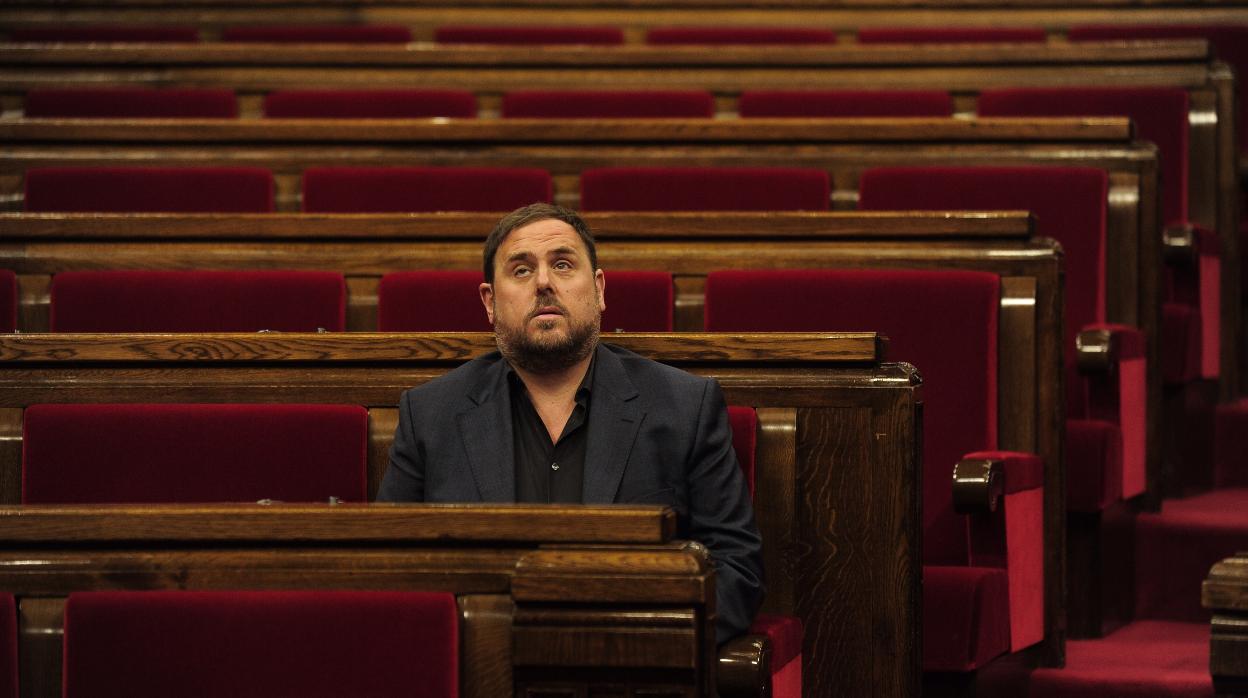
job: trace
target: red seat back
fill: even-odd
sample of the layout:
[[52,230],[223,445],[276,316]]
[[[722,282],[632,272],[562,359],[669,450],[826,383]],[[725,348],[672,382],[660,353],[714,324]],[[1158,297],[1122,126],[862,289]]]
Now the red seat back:
[[736,456],[746,481],[751,497],[755,494],[756,453],[757,439],[757,413],[752,407],[742,406],[728,406],[728,414],[733,436],[733,445]]
[[1179,88],[1157,87],[1138,87],[1120,88],[1099,87],[1095,88],[1038,88],[985,90],[980,95],[977,110],[981,116],[1128,116],[1135,122],[1137,139],[1154,142],[1159,148],[1162,174],[1162,202],[1164,222],[1187,221],[1189,154],[1189,99],[1186,90]]
[[29,406],[25,411],[23,445],[23,503],[146,503],[251,502],[266,498],[287,501],[325,501],[331,496],[350,501],[367,501],[368,414],[364,408],[350,405],[245,404],[52,404]]
[[837,39],[835,32],[829,29],[782,27],[674,27],[652,29],[647,32],[646,43],[654,45],[750,45],[768,44],[772,45],[795,44],[829,44],[836,43]]
[[617,27],[554,27],[532,26],[442,26],[435,30],[434,38],[437,43],[525,45],[619,45],[625,42],[624,32]]
[[283,695],[316,698],[335,696],[413,696],[417,698],[455,698],[458,694],[458,613],[454,596],[448,593],[373,591],[143,591],[71,593],[65,607],[64,695],[68,698],[122,696],[141,698],[160,696],[232,696],[240,698]]
[[70,271],[54,275],[51,288],[50,330],[54,332],[253,332],[264,330],[291,332],[344,331],[345,325],[346,284],[341,273],[292,271]]
[[[478,286],[484,280],[481,272],[462,270],[424,270],[385,274],[378,289],[379,330],[385,332],[492,331],[479,297]],[[603,314],[601,331],[664,332],[672,330],[673,294],[672,274],[665,272],[633,271],[611,271],[605,273],[607,309]]]
[[249,167],[168,168],[164,167],[50,167],[28,169],[25,174],[25,212],[94,212],[263,213],[273,211],[273,179],[269,170]]
[[852,90],[804,91],[758,91],[743,91],[739,100],[740,117],[948,117],[953,115],[953,99],[946,91],[874,91]]
[[251,26],[229,27],[222,29],[221,35],[222,41],[231,42],[295,43],[406,43],[412,40],[411,30],[407,26],[389,25],[296,25],[294,26]]
[[423,118],[434,117],[475,118],[477,114],[476,94],[466,90],[278,90],[265,96],[263,109],[265,117],[274,118]]
[[896,28],[862,28],[857,31],[857,42],[862,44],[900,43],[917,44],[940,43],[1024,43],[1047,42],[1047,35],[1045,29],[1040,27],[1030,28],[988,28],[966,27],[929,28],[919,27],[900,27]]
[[711,331],[877,331],[889,336],[889,359],[918,365],[924,379],[924,560],[926,564],[967,564],[967,532],[965,518],[952,511],[951,469],[966,453],[997,448],[997,322],[1000,293],[998,276],[989,273],[944,271],[751,270],[711,272],[706,281],[706,330]]
[[553,186],[549,173],[544,170],[517,168],[395,167],[313,167],[305,170],[303,176],[303,208],[304,212],[327,213],[473,211],[492,212],[509,211],[536,202],[552,202]]
[[505,118],[710,118],[714,116],[715,104],[713,95],[705,90],[661,91],[520,90],[506,93],[503,97],[501,114]]
[[826,171],[808,168],[667,168],[622,167],[584,170],[581,174],[581,209],[585,211],[662,211],[685,210],[753,211],[760,210],[828,210],[830,201],[830,181]]
[[11,333],[17,329],[17,315],[18,291],[15,271],[0,268],[0,333]]
[[15,28],[8,33],[13,42],[64,42],[68,43],[103,42],[179,43],[200,41],[199,31],[195,27],[185,26],[100,25],[95,26],[62,26]]
[[236,97],[231,89],[154,89],[139,87],[108,87],[104,88],[36,88],[27,92],[24,105],[25,117],[37,118],[235,118],[238,114]]

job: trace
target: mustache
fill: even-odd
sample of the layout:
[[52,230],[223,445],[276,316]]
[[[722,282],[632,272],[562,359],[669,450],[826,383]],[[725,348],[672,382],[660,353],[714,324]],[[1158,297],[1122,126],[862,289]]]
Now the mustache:
[[535,317],[544,309],[549,308],[554,308],[564,315],[568,315],[568,309],[552,295],[542,295],[537,298],[532,311],[528,314],[528,319]]

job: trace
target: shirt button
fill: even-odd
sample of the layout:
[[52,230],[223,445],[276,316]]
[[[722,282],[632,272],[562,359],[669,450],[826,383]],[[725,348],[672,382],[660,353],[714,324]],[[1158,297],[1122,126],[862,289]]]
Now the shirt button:
[[555,471],[558,471],[560,467],[558,463],[556,462],[555,462],[551,464],[551,469]]

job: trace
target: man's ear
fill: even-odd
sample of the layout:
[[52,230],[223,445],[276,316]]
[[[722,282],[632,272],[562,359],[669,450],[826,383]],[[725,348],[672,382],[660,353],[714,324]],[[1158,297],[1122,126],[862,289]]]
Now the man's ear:
[[606,310],[605,297],[605,275],[601,269],[595,269],[595,284],[597,291],[599,311],[602,312]]
[[487,315],[487,319],[492,326],[494,323],[494,302],[492,285],[488,283],[481,283],[479,287],[479,294]]

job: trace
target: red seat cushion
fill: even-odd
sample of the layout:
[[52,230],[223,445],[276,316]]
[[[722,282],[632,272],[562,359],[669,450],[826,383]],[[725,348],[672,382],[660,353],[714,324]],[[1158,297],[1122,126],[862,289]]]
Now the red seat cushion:
[[1048,41],[1045,29],[1039,27],[1033,28],[923,28],[914,28],[863,28],[858,30],[857,42],[863,44],[899,43],[1031,43]]
[[506,93],[503,97],[501,114],[505,118],[712,118],[715,110],[714,98],[710,92],[702,90],[672,91],[601,91],[579,90],[554,91],[540,90],[523,90]]
[[297,43],[407,43],[413,39],[409,27],[394,25],[300,25],[298,26],[250,26],[228,27],[221,30],[222,41],[231,42]]
[[345,325],[346,284],[341,274],[332,272],[271,271],[76,271],[54,275],[51,287],[50,330],[56,332],[253,332],[264,330],[293,332],[344,331]]
[[1185,89],[1156,87],[1110,87],[1072,88],[1030,88],[985,90],[980,94],[977,110],[981,116],[1129,116],[1135,123],[1137,139],[1155,143],[1159,147],[1162,173],[1162,201],[1164,222],[1186,222],[1189,163],[1188,138],[1189,99]]
[[646,43],[654,45],[691,45],[830,44],[837,42],[835,31],[828,29],[786,27],[672,27],[651,29],[647,32]]
[[139,87],[108,87],[104,88],[36,88],[27,92],[24,105],[25,117],[37,118],[234,118],[238,115],[236,97],[231,89],[154,89]]
[[520,45],[560,44],[579,45],[619,45],[625,42],[624,32],[616,27],[551,27],[529,26],[445,26],[435,29],[434,40],[441,43],[509,44]]
[[967,557],[966,518],[952,511],[951,476],[954,465],[968,452],[996,450],[997,320],[1000,296],[998,276],[981,272],[919,271],[784,270],[780,271],[715,271],[706,280],[706,330],[711,331],[878,331],[888,336],[890,360],[909,362],[921,367],[924,379],[924,559],[927,564],[965,564]]
[[472,211],[493,212],[508,211],[536,202],[551,202],[553,193],[551,176],[545,170],[516,168],[401,167],[313,167],[305,170],[303,176],[303,208],[304,212],[327,213]]
[[923,571],[923,667],[925,671],[965,672],[975,670],[1008,651],[1010,646],[1010,632],[1007,578],[1005,570],[974,567],[953,567],[924,565]]
[[800,619],[790,616],[764,613],[760,613],[756,617],[748,632],[752,634],[766,635],[772,643],[772,663],[773,671],[779,670],[801,654],[804,636],[804,630]]
[[828,91],[745,91],[740,95],[739,112],[741,117],[947,117],[953,115],[953,103],[951,95],[944,91],[888,91],[832,90]]
[[[379,330],[385,332],[492,331],[479,296],[478,287],[484,280],[482,272],[462,270],[423,270],[385,274],[378,289]],[[667,332],[672,330],[673,286],[671,274],[666,272],[634,271],[605,272],[607,309],[602,316],[602,331]]]
[[1065,452],[1067,491],[1067,510],[1077,512],[1094,513],[1102,511],[1110,504],[1121,499],[1123,492],[1123,439],[1120,427],[1107,421],[1084,419],[1066,421],[1066,435]]
[[756,452],[757,438],[757,413],[753,408],[745,406],[729,406],[728,411],[729,419],[733,435],[733,444],[736,457],[745,477],[746,483],[752,498],[755,491]]
[[18,677],[19,673],[18,654],[18,628],[15,599],[12,594],[0,591],[0,698],[18,698]]
[[199,31],[195,27],[181,26],[101,25],[97,26],[67,26],[16,28],[9,32],[11,40],[15,42],[64,42],[71,43],[94,42],[128,42],[161,43],[196,42],[200,40]]
[[585,211],[658,211],[691,210],[749,211],[762,210],[828,210],[830,200],[830,181],[826,171],[807,168],[663,168],[622,167],[584,170],[581,174],[581,209]]
[[476,118],[477,106],[475,94],[466,90],[328,90],[278,90],[265,96],[263,109],[265,117],[274,118],[426,118],[431,117]]
[[368,418],[365,408],[349,405],[247,404],[53,404],[29,406],[25,411],[23,445],[23,503],[128,503],[245,502],[268,498],[287,501],[325,501],[331,496],[350,501],[366,501]]
[[15,331],[17,327],[17,314],[18,292],[15,272],[5,269],[0,269],[0,333],[10,333]]
[[448,593],[373,591],[139,591],[71,593],[65,607],[64,694],[66,698],[120,696],[139,698],[162,696],[231,696],[242,698],[282,695],[309,698],[337,696],[414,696],[418,698],[455,698],[458,694],[458,614],[454,596]]
[[167,168],[163,167],[51,167],[28,169],[25,175],[25,212],[167,212],[263,213],[273,211],[273,178],[269,171],[261,168],[243,167]]

